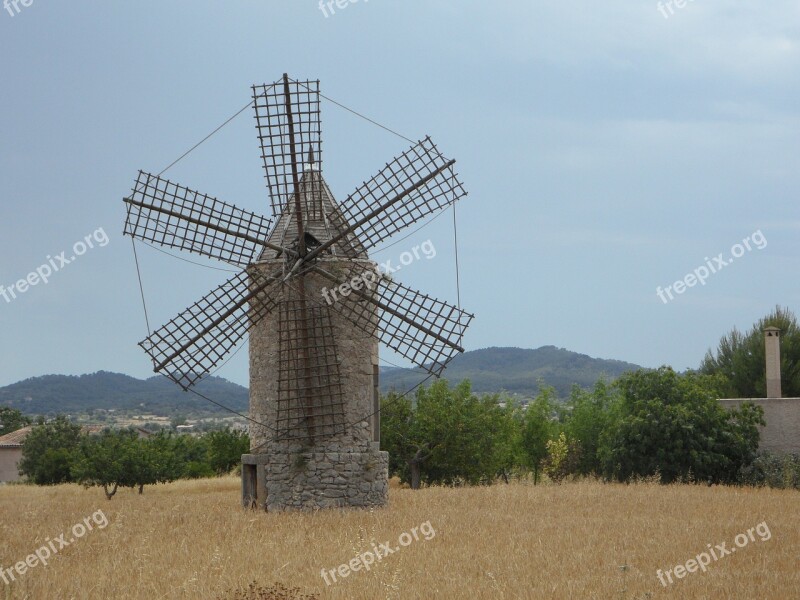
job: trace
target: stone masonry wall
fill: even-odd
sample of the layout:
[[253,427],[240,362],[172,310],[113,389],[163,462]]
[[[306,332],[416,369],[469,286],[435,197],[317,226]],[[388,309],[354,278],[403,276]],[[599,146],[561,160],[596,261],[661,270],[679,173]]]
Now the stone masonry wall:
[[[266,498],[258,498],[258,502],[269,510],[277,511],[297,509],[306,510],[319,508],[380,506],[386,503],[388,488],[388,453],[379,451],[379,443],[374,440],[371,415],[374,411],[374,367],[378,362],[378,341],[333,310],[331,316],[344,397],[346,431],[316,443],[309,447],[298,441],[274,441],[277,425],[279,345],[277,309],[256,325],[250,332],[250,413],[252,418],[267,426],[251,425],[251,454],[242,458],[247,463],[256,465],[261,489],[266,490]],[[305,275],[306,296],[324,304],[322,289],[333,285],[317,273]],[[351,262],[329,258],[318,262],[328,272],[342,272]],[[265,275],[275,271],[282,264],[280,260],[263,261],[252,268]]]

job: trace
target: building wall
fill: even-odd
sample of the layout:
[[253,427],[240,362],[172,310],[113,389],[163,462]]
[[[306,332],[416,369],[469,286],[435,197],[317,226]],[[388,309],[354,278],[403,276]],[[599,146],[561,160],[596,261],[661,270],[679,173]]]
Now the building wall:
[[[337,350],[337,364],[340,372],[345,403],[345,421],[353,424],[343,436],[337,436],[337,443],[361,446],[373,441],[372,419],[361,421],[364,417],[374,412],[374,368],[378,363],[379,342],[375,338],[332,309],[331,318]],[[256,325],[250,331],[250,414],[256,421],[266,424],[269,429],[250,423],[251,451],[258,453],[264,451],[277,426],[278,378],[280,352],[278,315],[280,310],[276,308]],[[319,304],[326,304],[322,292],[323,288],[330,288],[333,284],[317,274],[306,274],[305,279],[306,295]],[[347,272],[354,262],[320,258],[319,263],[326,271],[340,275]],[[251,268],[266,276],[280,267],[282,260],[263,261]],[[359,261],[364,265],[377,266],[370,261]],[[272,299],[280,301],[284,299],[281,295]],[[352,301],[354,296],[340,302]]]
[[18,473],[17,466],[22,457],[22,448],[0,448],[0,482],[8,482],[17,481],[21,479]]
[[[336,359],[341,377],[346,431],[317,442],[309,448],[302,440],[273,441],[277,427],[278,377],[280,353],[278,316],[280,312],[277,308],[250,331],[250,416],[267,427],[250,423],[251,454],[242,458],[245,464],[257,465],[258,502],[271,510],[310,509],[349,506],[367,507],[385,505],[388,489],[388,453],[380,451],[376,438],[375,401],[375,372],[378,361],[378,340],[332,309],[330,317],[337,348]],[[321,289],[335,285],[315,272],[305,275],[306,296],[317,303],[326,303]],[[326,257],[317,262],[327,271],[344,277],[355,262],[361,262],[363,267],[378,269],[374,262],[345,260]],[[265,276],[280,267],[281,260],[265,260],[250,268]],[[354,296],[339,302],[353,302]],[[272,298],[280,302],[284,297]]]
[[761,437],[760,450],[778,453],[800,453],[800,398],[768,398],[764,399],[724,399],[720,400],[721,405],[728,409],[736,408],[745,402],[750,401],[764,409],[764,418],[767,423],[765,427],[761,427]]

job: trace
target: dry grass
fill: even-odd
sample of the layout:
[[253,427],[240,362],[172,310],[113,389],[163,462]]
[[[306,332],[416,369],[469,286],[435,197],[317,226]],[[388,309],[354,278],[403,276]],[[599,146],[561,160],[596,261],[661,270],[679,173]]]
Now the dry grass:
[[[251,581],[267,587],[276,582],[324,598],[347,600],[394,598],[452,598],[485,599],[549,598],[588,599],[700,598],[785,599],[800,597],[798,554],[800,547],[800,496],[797,492],[692,486],[606,485],[590,482],[559,486],[499,485],[490,488],[405,490],[392,487],[390,508],[371,512],[328,512],[313,514],[268,514],[245,511],[238,507],[239,482],[232,478],[149,487],[141,497],[126,490],[108,503],[100,491],[71,486],[48,488],[10,486],[0,487],[0,565],[7,567],[23,559],[43,544],[101,508],[110,520],[108,527],[91,533],[64,550],[47,567],[36,566],[10,587],[0,582],[0,599],[210,599],[234,596],[225,590],[246,588]],[[770,525],[772,540],[755,542],[712,565],[708,573],[693,573],[665,589],[656,579],[656,570],[670,568],[704,551],[707,544],[728,541],[764,520]],[[371,547],[370,540],[396,542],[399,535],[429,520],[437,534],[431,541],[417,541],[386,558],[369,572],[360,571],[328,587],[322,580],[319,570],[334,568]]]

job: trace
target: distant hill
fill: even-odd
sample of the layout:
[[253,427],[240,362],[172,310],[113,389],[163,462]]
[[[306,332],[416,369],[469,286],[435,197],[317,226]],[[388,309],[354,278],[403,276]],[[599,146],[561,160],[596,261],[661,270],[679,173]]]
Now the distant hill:
[[[552,346],[545,346],[537,349],[503,348],[495,347],[467,352],[455,357],[442,375],[452,383],[467,379],[471,380],[473,389],[477,393],[494,393],[503,391],[527,397],[534,397],[539,391],[538,379],[542,379],[546,385],[554,386],[560,397],[568,397],[573,384],[591,388],[602,376],[613,379],[628,371],[639,369],[638,365],[616,360],[598,359]],[[405,392],[424,378],[428,374],[418,369],[406,369],[390,367],[381,370],[381,389],[384,393],[391,390]]]
[[[230,414],[192,394],[186,393],[162,375],[142,380],[125,375],[100,371],[94,374],[78,376],[48,375],[25,380],[0,389],[0,405],[16,408],[27,414],[65,414],[86,413],[96,409],[133,411],[162,416],[171,416],[176,414],[213,415]],[[211,377],[198,384],[197,391],[237,411],[247,412],[250,397],[246,388],[217,377]]]
[[[168,416],[179,414],[190,416],[219,416],[229,413],[192,394],[186,393],[162,376],[141,380],[126,375],[101,371],[93,374],[79,376],[47,375],[25,380],[0,389],[0,405],[16,408],[27,414],[84,414],[100,409]],[[590,388],[602,375],[612,380],[627,371],[638,369],[637,365],[621,361],[597,359],[551,346],[537,349],[491,348],[467,352],[454,358],[443,375],[452,383],[470,378],[475,393],[506,392],[526,397],[535,396],[538,391],[538,379],[554,387],[562,398],[568,396],[573,383]],[[215,376],[198,383],[197,391],[226,406],[244,413],[249,409],[248,389]],[[393,390],[405,392],[428,375],[418,369],[383,368],[381,374],[381,388],[384,393]]]

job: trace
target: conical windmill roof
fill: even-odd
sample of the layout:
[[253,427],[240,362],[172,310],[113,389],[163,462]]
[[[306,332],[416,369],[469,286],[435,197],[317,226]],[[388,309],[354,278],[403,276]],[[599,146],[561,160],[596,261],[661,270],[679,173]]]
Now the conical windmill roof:
[[[324,244],[340,234],[349,226],[320,170],[308,166],[300,178],[299,185],[304,231],[314,236],[319,242]],[[269,239],[270,243],[283,247],[296,247],[298,234],[294,196],[292,195],[287,207],[281,214]],[[329,251],[332,255],[352,258],[367,258],[367,253],[362,244],[354,234],[350,234],[333,245]],[[267,248],[261,255],[260,260],[267,260],[277,258],[277,252]]]

